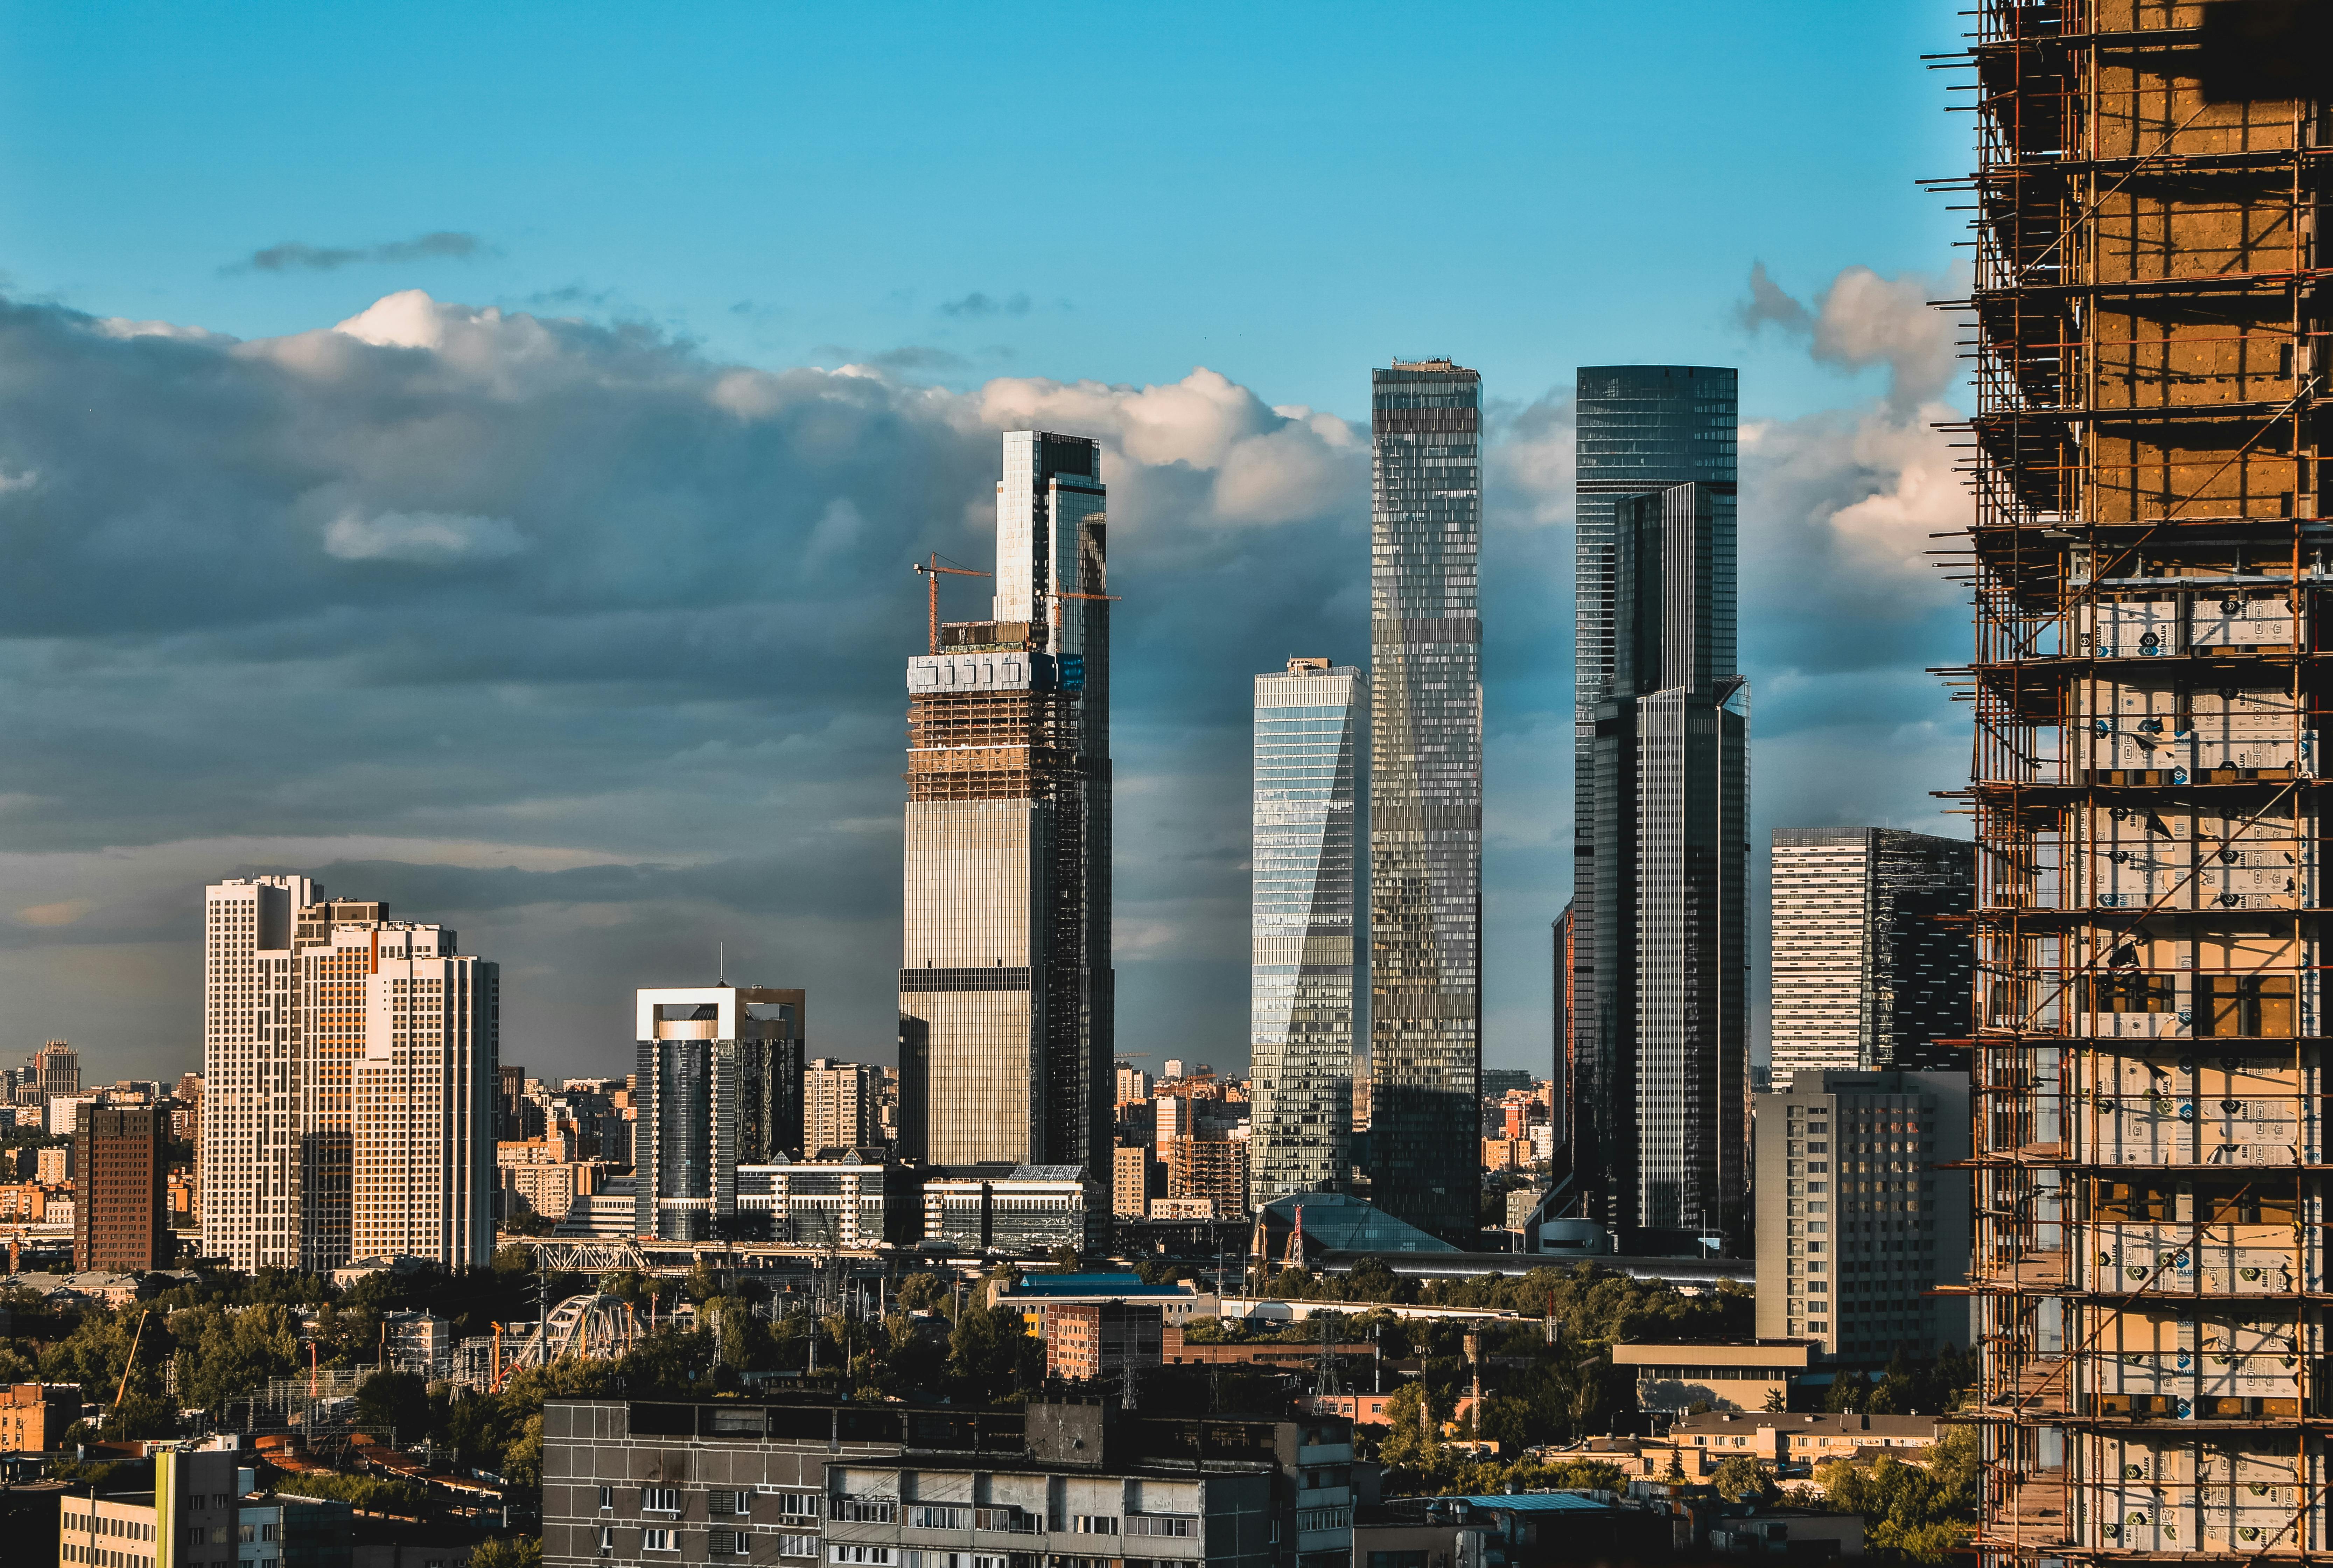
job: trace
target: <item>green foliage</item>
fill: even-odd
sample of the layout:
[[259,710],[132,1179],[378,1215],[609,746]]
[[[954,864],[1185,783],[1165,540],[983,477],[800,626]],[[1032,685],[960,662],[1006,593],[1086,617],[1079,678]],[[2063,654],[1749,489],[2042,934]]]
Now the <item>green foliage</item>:
[[538,1568],[542,1561],[542,1548],[540,1537],[508,1537],[487,1540],[474,1549],[467,1559],[468,1568]]
[[360,1422],[392,1429],[395,1442],[403,1447],[418,1441],[431,1429],[431,1406],[426,1381],[417,1374],[399,1371],[377,1371],[359,1385],[355,1407]]
[[1712,1486],[1720,1497],[1729,1501],[1771,1505],[1781,1494],[1773,1477],[1764,1464],[1752,1455],[1741,1454],[1728,1457],[1718,1465],[1712,1477]]
[[1026,1332],[1019,1313],[975,1299],[966,1304],[949,1338],[946,1368],[957,1395],[967,1400],[1002,1400],[1013,1393],[1034,1387],[1042,1380],[1044,1354],[1042,1342]]
[[900,1283],[896,1299],[903,1311],[921,1311],[943,1308],[952,1301],[951,1283],[937,1273],[913,1274]]
[[1934,1564],[1944,1563],[1973,1532],[1978,1492],[1978,1459],[1975,1429],[1971,1426],[1949,1428],[1928,1467],[1913,1466],[1884,1454],[1867,1463],[1842,1459],[1818,1466],[1815,1477],[1828,1493],[1828,1505],[1836,1512],[1859,1514],[1865,1517],[1867,1549],[1879,1559]]
[[329,1471],[279,1475],[273,1483],[274,1489],[287,1494],[338,1500],[370,1512],[411,1515],[420,1514],[427,1503],[426,1488],[411,1482],[372,1476],[346,1475]]

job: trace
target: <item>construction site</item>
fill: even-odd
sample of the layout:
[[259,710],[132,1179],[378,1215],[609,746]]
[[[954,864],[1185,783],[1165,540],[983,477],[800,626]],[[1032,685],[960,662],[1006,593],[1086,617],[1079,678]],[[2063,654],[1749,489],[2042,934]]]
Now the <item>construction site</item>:
[[1969,49],[1932,62],[1974,100],[1975,174],[1939,185],[1973,214],[1975,418],[1961,430],[1975,491],[1973,522],[1953,553],[1974,592],[1974,659],[1951,675],[1976,712],[1970,790],[1979,861],[1972,1053],[1976,1220],[1969,1285],[1980,1305],[1984,1492],[1976,1548],[1990,1563],[2137,1558],[2314,1558],[2330,1551],[2326,1259],[2324,787],[2312,744],[2333,690],[2319,629],[2333,635],[2317,463],[2327,428],[2327,276],[2318,238],[2328,166],[2327,6],[2251,0],[1980,0]]

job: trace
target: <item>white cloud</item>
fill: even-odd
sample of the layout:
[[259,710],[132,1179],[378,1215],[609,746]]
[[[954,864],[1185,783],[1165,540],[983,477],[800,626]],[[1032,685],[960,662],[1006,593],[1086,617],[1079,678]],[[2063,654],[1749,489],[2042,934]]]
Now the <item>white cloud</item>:
[[1756,264],[1750,277],[1751,298],[1738,308],[1739,319],[1753,332],[1769,323],[1810,340],[1810,353],[1818,361],[1852,371],[1884,364],[1890,370],[1889,399],[1905,409],[1941,396],[1958,375],[1959,320],[1929,303],[1967,292],[1965,270],[1950,277],[1911,272],[1887,278],[1866,265],[1844,267],[1818,296],[1812,311],[1771,281],[1762,264]]
[[349,561],[388,561],[421,564],[443,564],[463,560],[493,560],[517,554],[526,544],[514,523],[504,518],[446,514],[388,512],[368,518],[347,513],[334,519],[324,531],[324,547],[329,554]]

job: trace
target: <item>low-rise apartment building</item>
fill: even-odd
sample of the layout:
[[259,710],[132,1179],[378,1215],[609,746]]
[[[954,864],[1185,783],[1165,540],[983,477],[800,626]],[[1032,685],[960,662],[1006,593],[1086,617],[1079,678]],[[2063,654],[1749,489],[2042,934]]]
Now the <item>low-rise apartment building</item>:
[[1810,1371],[1815,1352],[1810,1342],[1752,1340],[1675,1344],[1615,1344],[1611,1352],[1612,1365],[1635,1378],[1639,1409],[1684,1411],[1699,1403],[1717,1410],[1763,1410],[1773,1395],[1781,1395],[1786,1406],[1792,1383]]
[[[1820,1462],[1853,1457],[1861,1448],[1888,1448],[1901,1452],[1931,1448],[1943,1436],[1943,1419],[1935,1415],[1776,1414],[1714,1411],[1680,1419],[1670,1428],[1670,1441],[1682,1450],[1705,1459],[1709,1467],[1738,1453],[1749,1453],[1780,1472],[1800,1476]],[[1695,1474],[1689,1459],[1688,1475]]]
[[0,1453],[37,1453],[62,1448],[65,1431],[79,1419],[82,1403],[81,1388],[78,1384],[36,1383],[15,1384],[0,1390]]
[[866,1568],[1349,1568],[1355,1458],[1349,1424],[1331,1418],[1178,1419],[1144,1417],[1099,1400],[1038,1402],[1020,1410],[781,1403],[551,1400],[544,1414],[544,1561],[547,1568],[616,1563],[740,1561]]

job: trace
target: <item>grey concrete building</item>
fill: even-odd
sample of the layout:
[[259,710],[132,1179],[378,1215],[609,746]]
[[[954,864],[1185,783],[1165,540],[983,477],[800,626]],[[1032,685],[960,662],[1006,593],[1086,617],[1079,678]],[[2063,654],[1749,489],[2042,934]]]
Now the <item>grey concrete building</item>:
[[1970,1183],[1966,1170],[1942,1168],[1968,1159],[1971,1144],[1969,1078],[1965,1073],[1801,1071],[1782,1089],[1758,1097],[1755,1130],[1757,1333],[1760,1339],[1805,1340],[1844,1363],[1885,1362],[1899,1346],[1915,1356],[1971,1344],[1973,1317],[1969,1297],[1926,1295],[1933,1287],[1963,1283],[1970,1255]]
[[826,1563],[867,1568],[1053,1568],[1107,1563],[1130,1568],[1348,1568],[1351,1557],[1354,1454],[1349,1423],[1334,1416],[1278,1421],[1219,1416],[1202,1421],[1142,1417],[1099,1402],[1040,1402],[1014,1410],[854,1405],[552,1400],[544,1410],[543,1561],[552,1568],[618,1562]]

